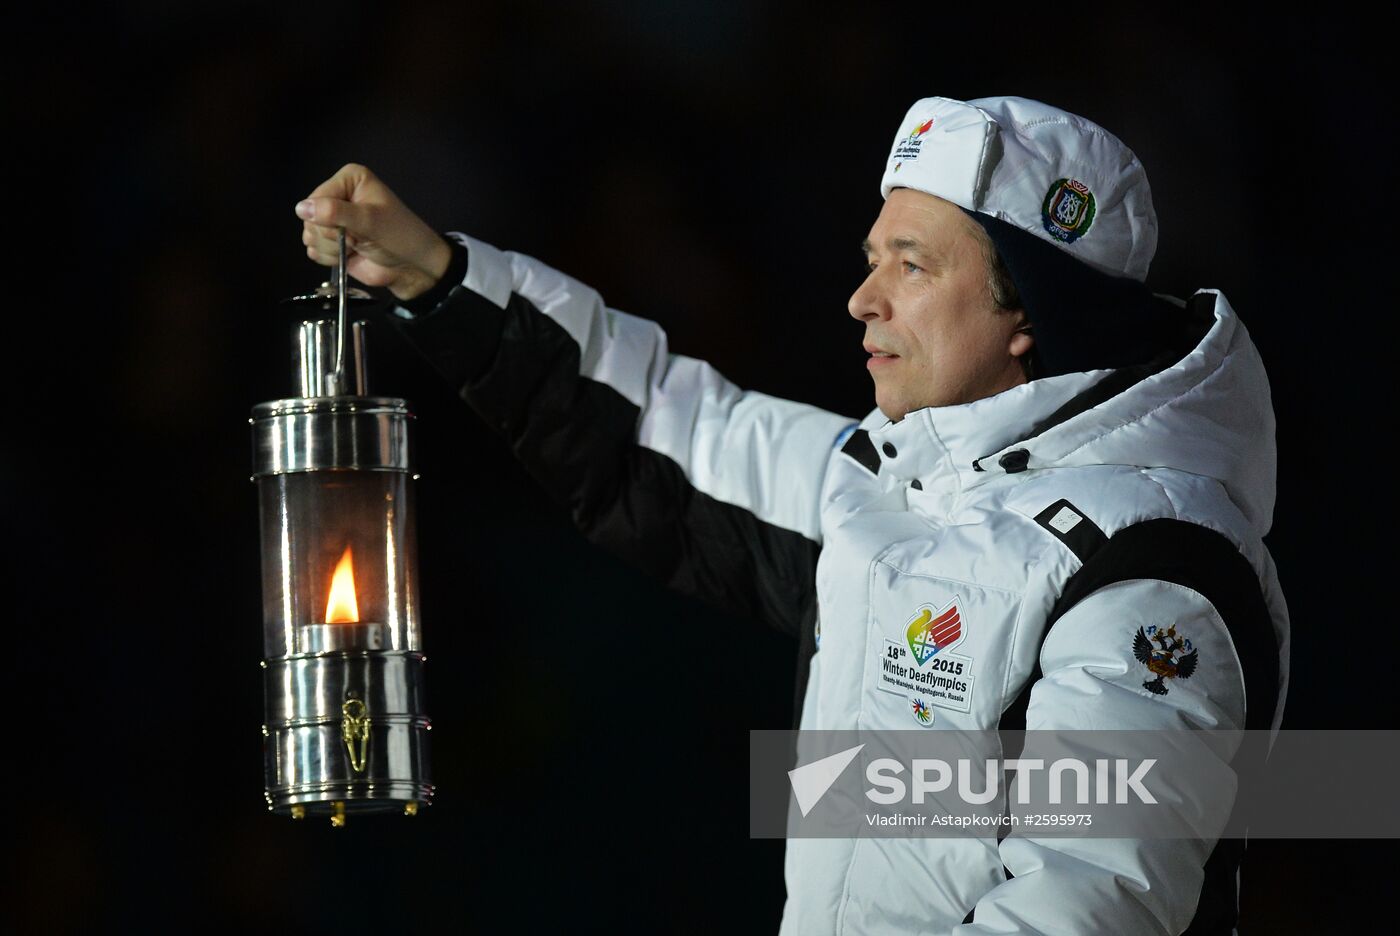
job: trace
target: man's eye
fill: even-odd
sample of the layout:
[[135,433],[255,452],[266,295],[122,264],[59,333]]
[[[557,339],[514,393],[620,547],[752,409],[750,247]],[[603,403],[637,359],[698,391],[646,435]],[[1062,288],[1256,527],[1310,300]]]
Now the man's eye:
[[872,272],[877,268],[877,264],[873,262],[867,261],[865,264],[865,269],[868,274]]
[[903,261],[903,265],[907,273],[908,272],[918,272],[923,269],[909,261]]

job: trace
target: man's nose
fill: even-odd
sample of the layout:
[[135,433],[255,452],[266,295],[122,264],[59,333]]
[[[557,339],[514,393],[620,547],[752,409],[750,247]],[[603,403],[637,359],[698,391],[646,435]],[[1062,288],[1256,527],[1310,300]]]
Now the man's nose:
[[889,318],[889,302],[880,286],[878,272],[870,273],[847,301],[849,314],[858,321],[869,321]]

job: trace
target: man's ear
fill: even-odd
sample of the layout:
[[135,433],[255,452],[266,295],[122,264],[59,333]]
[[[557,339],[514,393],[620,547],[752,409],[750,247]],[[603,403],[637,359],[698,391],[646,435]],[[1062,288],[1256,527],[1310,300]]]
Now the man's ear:
[[1010,337],[1007,350],[1012,357],[1021,358],[1030,351],[1034,344],[1033,330],[1024,312],[1020,310],[1018,314],[1017,325]]

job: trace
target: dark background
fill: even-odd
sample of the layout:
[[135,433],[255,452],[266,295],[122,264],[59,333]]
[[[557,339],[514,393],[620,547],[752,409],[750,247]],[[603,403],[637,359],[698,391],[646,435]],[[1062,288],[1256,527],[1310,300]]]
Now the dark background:
[[[246,418],[252,403],[289,394],[287,315],[276,303],[320,279],[303,254],[292,205],[347,160],[367,163],[431,223],[537,256],[598,288],[612,305],[662,322],[676,351],[712,360],[738,384],[861,416],[873,405],[856,323],[844,311],[862,265],[857,246],[880,208],[877,184],[893,132],[915,98],[1021,93],[1096,119],[1131,145],[1149,170],[1162,231],[1150,284],[1167,293],[1221,287],[1250,329],[1270,370],[1278,419],[1280,494],[1270,543],[1293,616],[1293,681],[1285,727],[1394,727],[1387,631],[1391,469],[1385,443],[1392,375],[1385,293],[1393,121],[1368,22],[1163,11],[841,6],[620,2],[566,5],[519,3],[131,4],[62,21],[17,23],[10,62],[11,144],[23,168],[10,185],[10,404],[0,460],[13,623],[7,701],[10,796],[0,910],[11,928],[39,932],[275,927],[344,932],[372,930],[774,932],[782,908],[781,844],[747,840],[747,729],[790,724],[792,646],[784,639],[677,597],[586,545],[479,421],[384,328],[373,350],[375,389],[411,398],[419,415],[421,564],[434,722],[436,804],[420,819],[357,819],[344,831],[269,816],[262,804],[259,559]],[[1246,865],[1242,920],[1252,932],[1329,933],[1368,913],[1391,844],[1254,842]]]

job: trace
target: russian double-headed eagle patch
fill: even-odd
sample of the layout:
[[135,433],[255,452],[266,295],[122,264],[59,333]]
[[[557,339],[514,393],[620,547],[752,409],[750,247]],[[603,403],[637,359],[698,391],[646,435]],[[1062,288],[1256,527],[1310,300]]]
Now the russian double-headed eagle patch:
[[1197,668],[1198,652],[1189,638],[1177,635],[1175,625],[1163,629],[1156,624],[1138,628],[1133,643],[1133,654],[1156,677],[1143,682],[1142,686],[1154,694],[1165,695],[1168,691],[1165,679],[1189,679]]

